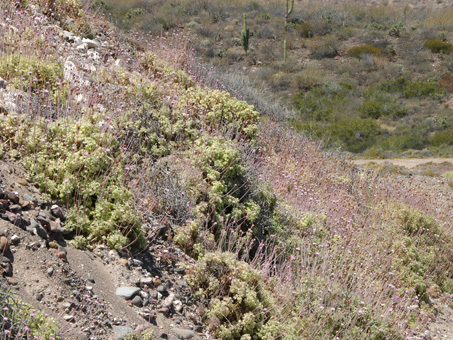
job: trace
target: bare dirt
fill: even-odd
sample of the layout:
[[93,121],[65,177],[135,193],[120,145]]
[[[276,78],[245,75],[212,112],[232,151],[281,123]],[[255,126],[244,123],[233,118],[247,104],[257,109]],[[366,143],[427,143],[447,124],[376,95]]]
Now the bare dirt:
[[420,165],[432,163],[433,164],[451,163],[453,166],[453,158],[425,158],[421,159],[415,158],[400,158],[398,159],[367,159],[353,160],[354,164],[359,165],[364,165],[372,163],[378,164],[382,164],[389,163],[398,166],[404,167],[408,169],[412,169]]

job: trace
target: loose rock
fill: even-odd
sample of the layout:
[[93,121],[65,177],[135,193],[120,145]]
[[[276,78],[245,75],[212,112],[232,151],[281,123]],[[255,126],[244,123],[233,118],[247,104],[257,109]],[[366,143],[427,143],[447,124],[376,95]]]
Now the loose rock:
[[138,293],[141,289],[137,287],[118,287],[116,291],[116,295],[119,296],[123,297],[127,299],[130,299]]
[[195,337],[196,334],[191,330],[189,329],[178,328],[174,327],[173,330],[176,335],[178,339],[190,339],[194,337]]
[[131,303],[136,306],[139,307],[141,307],[143,304],[143,302],[140,296],[136,295],[132,300]]
[[5,236],[1,236],[0,239],[0,252],[4,253],[9,249],[9,245],[8,240]]

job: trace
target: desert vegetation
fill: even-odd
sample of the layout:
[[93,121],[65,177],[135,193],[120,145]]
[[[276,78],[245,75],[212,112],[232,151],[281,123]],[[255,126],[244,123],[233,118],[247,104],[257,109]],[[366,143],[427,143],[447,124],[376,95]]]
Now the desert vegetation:
[[[65,226],[74,246],[89,249],[100,243],[135,254],[153,240],[141,227],[146,220],[170,226],[172,241],[196,261],[184,264],[187,281],[202,308],[202,321],[213,335],[222,339],[396,339],[409,339],[420,332],[435,315],[429,300],[443,293],[453,293],[452,264],[452,210],[446,201],[439,202],[429,189],[413,187],[393,176],[359,171],[335,152],[321,150],[324,143],[340,146],[355,153],[375,153],[432,147],[449,153],[451,120],[444,110],[447,89],[429,74],[409,77],[411,64],[395,65],[390,46],[375,46],[357,31],[395,42],[394,48],[399,51],[401,35],[407,44],[424,32],[424,26],[410,27],[415,11],[404,9],[405,21],[399,25],[399,13],[380,6],[373,21],[367,8],[347,7],[340,12],[317,6],[303,9],[296,0],[292,14],[279,2],[232,2],[231,7],[214,2],[171,2],[150,11],[147,3],[125,2],[115,10],[123,14],[121,24],[131,29],[146,23],[160,35],[122,35],[100,15],[99,1],[86,6],[77,2],[30,0],[26,1],[0,1],[0,77],[9,83],[6,90],[14,95],[15,109],[3,110],[0,117],[0,157],[20,160],[48,200],[62,202],[70,212]],[[230,75],[206,66],[196,53],[209,56],[207,45],[216,49],[226,37],[227,18],[247,10],[246,27],[243,14],[233,26],[237,45],[208,57],[219,67],[228,63],[237,47],[237,63],[256,70],[256,80],[268,72],[269,85],[295,107],[295,116],[284,105],[270,104],[256,87],[246,89]],[[0,328],[7,338],[31,339],[33,311],[12,300],[14,296],[2,289]],[[259,59],[257,39],[273,48],[274,39],[257,30],[258,24],[287,39],[288,57],[284,62],[271,55],[261,68],[249,64]],[[63,48],[64,34],[58,27],[107,42],[96,51],[75,59],[73,50]],[[181,19],[192,20],[196,14],[203,20],[196,32],[208,41],[191,42],[191,33],[169,32]],[[450,29],[445,11],[421,18],[437,34]],[[421,43],[420,58],[434,59],[445,75],[448,56],[445,51],[426,51]],[[345,46],[350,58],[337,73],[326,70]],[[305,65],[295,60],[301,40],[313,49]],[[411,110],[421,104],[433,109],[429,116],[421,111],[417,120]],[[250,31],[248,53],[239,39],[241,29]],[[299,133],[302,129],[327,140],[323,143]],[[34,331],[33,336],[49,339],[58,335]],[[391,134],[383,125],[395,124]],[[289,88],[293,81],[298,84],[297,92]],[[212,32],[221,36],[217,46]],[[11,313],[22,316],[13,322]],[[376,25],[362,27],[367,20]],[[402,120],[414,119],[412,126]]]
[[[452,135],[451,107],[451,88],[449,79],[452,71],[452,42],[451,9],[444,1],[432,2],[427,6],[420,2],[394,2],[382,1],[368,2],[346,1],[339,2],[327,1],[251,1],[239,0],[226,3],[218,1],[175,1],[168,3],[157,1],[126,1],[107,0],[98,2],[120,27],[131,32],[138,31],[154,34],[175,31],[183,31],[192,37],[195,48],[205,62],[213,65],[224,74],[241,73],[250,80],[250,85],[273,94],[273,99],[294,110],[296,115],[282,115],[296,130],[322,140],[325,147],[340,148],[363,157],[390,157],[398,155],[419,157],[432,155],[451,156],[452,143],[448,140],[438,138],[444,134]],[[247,15],[247,28],[250,32],[245,54],[243,50],[242,21],[243,15]],[[406,90],[400,86],[386,87],[391,82],[405,83]],[[344,86],[349,87],[349,92],[344,92]]]

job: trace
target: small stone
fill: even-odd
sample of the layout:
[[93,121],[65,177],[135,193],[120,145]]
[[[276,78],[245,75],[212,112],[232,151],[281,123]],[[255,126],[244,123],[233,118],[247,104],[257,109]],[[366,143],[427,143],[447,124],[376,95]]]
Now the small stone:
[[182,340],[186,339],[190,339],[194,337],[195,337],[196,334],[192,331],[193,330],[180,328],[175,327],[174,329],[173,327],[173,331],[176,335],[178,339],[182,339]]
[[144,287],[147,286],[152,286],[153,284],[153,278],[149,277],[144,277],[146,278],[140,278],[140,286]]
[[141,289],[137,287],[118,287],[116,291],[116,295],[119,296],[123,297],[127,299],[130,299],[138,293]]
[[9,209],[11,212],[18,213],[22,212],[22,207],[18,204],[14,204],[10,206]]
[[65,219],[65,215],[63,209],[57,205],[52,205],[51,207],[51,211],[52,215],[56,217],[56,218],[60,218],[63,222]]
[[43,298],[44,297],[42,293],[38,293],[36,296],[36,299],[39,301],[41,301]]
[[50,241],[49,244],[49,248],[58,249],[58,244],[55,242],[54,241]]
[[167,287],[165,284],[162,284],[157,287],[157,291],[162,294],[165,294],[166,293],[168,288]]
[[31,218],[30,219],[30,226],[32,229],[33,233],[43,239],[47,239],[48,237],[48,235],[46,231],[35,219]]
[[22,220],[20,215],[14,213],[9,211],[6,211],[7,218],[10,222],[16,224],[14,225],[18,225],[21,224]]
[[140,297],[145,300],[148,300],[150,296],[149,295],[147,292],[141,291],[140,292]]
[[28,181],[22,178],[19,178],[17,181],[17,183],[23,186],[27,186],[29,185]]
[[16,245],[20,242],[20,238],[19,236],[15,234],[15,236],[14,234],[11,238],[11,244]]
[[67,314],[63,316],[63,319],[68,322],[73,322],[74,320],[74,315],[67,315]]
[[140,296],[136,295],[132,300],[131,303],[136,306],[139,307],[141,307],[143,304],[143,302]]
[[11,263],[9,262],[2,262],[0,268],[2,268],[2,272],[3,272],[5,276],[11,277],[13,274],[13,268]]
[[131,327],[125,326],[113,326],[113,330],[117,339],[121,340],[125,338],[128,334],[133,333],[133,329]]
[[51,276],[52,276],[54,272],[54,268],[53,267],[49,267],[47,270],[48,275]]
[[0,252],[4,253],[9,249],[9,245],[8,240],[5,236],[1,236],[0,239]]
[[86,44],[87,48],[89,49],[93,49],[100,48],[101,46],[101,44],[97,41],[89,39],[82,39],[82,44]]
[[173,294],[169,294],[169,296],[163,301],[162,306],[163,307],[171,307],[174,301],[176,296],[172,293]]
[[49,250],[54,253],[57,257],[61,259],[65,262],[68,262],[66,253],[65,252],[60,250],[61,249],[56,249],[50,248]]
[[8,191],[6,191],[5,194],[7,199],[11,201],[13,204],[17,204],[19,203],[19,199],[18,195],[15,194],[15,193]]
[[36,218],[37,220],[40,224],[42,226],[48,230],[50,230],[50,223],[47,219],[42,216],[39,216]]
[[183,305],[181,301],[180,300],[176,300],[174,301],[173,302],[173,306],[176,312],[181,313],[183,309]]
[[87,278],[88,281],[94,284],[95,283],[95,279],[90,277],[91,278]]

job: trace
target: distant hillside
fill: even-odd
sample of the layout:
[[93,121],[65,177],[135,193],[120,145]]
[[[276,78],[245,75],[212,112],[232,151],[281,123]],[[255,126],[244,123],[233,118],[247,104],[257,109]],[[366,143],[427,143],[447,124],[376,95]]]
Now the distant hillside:
[[[285,21],[285,1],[173,1],[169,3],[160,1],[127,1],[105,0],[105,9],[120,27],[131,32],[136,30],[157,35],[167,31],[183,31],[191,36],[198,55],[234,78],[239,74],[248,77],[256,88],[266,88],[274,100],[282,102],[295,111],[295,115],[286,116],[290,125],[314,138],[321,138],[325,146],[342,149],[370,158],[399,156],[453,156],[453,96],[453,10],[447,1],[312,1],[294,1],[293,9]],[[247,57],[242,45],[243,13],[247,16],[247,27],[250,31],[249,46]]]

